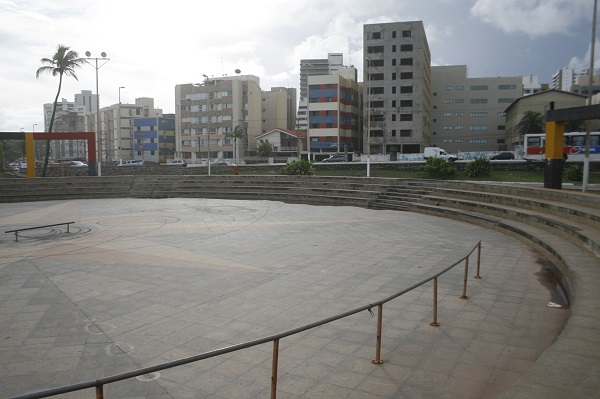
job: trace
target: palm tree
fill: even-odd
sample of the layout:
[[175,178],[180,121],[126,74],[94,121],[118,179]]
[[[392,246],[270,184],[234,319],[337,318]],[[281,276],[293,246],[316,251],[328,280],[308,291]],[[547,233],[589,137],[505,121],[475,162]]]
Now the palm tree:
[[246,133],[245,132],[243,128],[239,125],[237,125],[232,133],[227,133],[226,136],[228,138],[233,138],[234,140],[234,157],[236,163],[237,161],[237,142],[238,138],[243,144],[243,139]]
[[526,134],[531,133],[539,133],[545,131],[545,121],[544,115],[538,112],[529,110],[530,111],[526,111],[524,115],[516,126],[517,130],[521,137]]
[[[59,44],[55,53],[51,59],[47,58],[43,58],[40,60],[44,65],[39,68],[36,72],[36,78],[39,78],[39,75],[43,73],[49,73],[53,76],[59,76],[59,84],[54,103],[48,130],[49,133],[52,132],[58,99],[61,91],[63,75],[70,76],[78,80],[75,72],[75,68],[80,67],[84,62],[84,60],[80,58],[77,52],[70,50],[69,47]],[[46,174],[49,158],[50,144],[50,140],[46,140],[46,144],[45,159],[42,174],[43,178]]]
[[260,157],[268,157],[271,155],[272,151],[273,148],[271,143],[267,142],[261,142],[258,146],[257,148],[257,152]]

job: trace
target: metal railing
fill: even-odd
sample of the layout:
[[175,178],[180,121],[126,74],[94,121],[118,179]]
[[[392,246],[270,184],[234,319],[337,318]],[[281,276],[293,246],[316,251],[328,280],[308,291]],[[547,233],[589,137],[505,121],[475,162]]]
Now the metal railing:
[[13,397],[7,399],[32,399],[48,397],[86,389],[95,388],[96,399],[104,399],[104,386],[113,383],[163,370],[172,368],[244,349],[270,342],[273,342],[271,389],[271,399],[276,399],[279,350],[279,343],[280,339],[290,336],[339,320],[366,310],[373,314],[372,309],[377,306],[377,325],[375,359],[371,361],[375,364],[384,363],[381,359],[383,305],[388,302],[405,294],[433,280],[433,320],[430,324],[435,327],[440,326],[437,317],[437,292],[438,278],[464,261],[464,278],[461,299],[468,299],[467,292],[467,286],[469,262],[469,258],[477,249],[477,265],[475,279],[480,279],[481,247],[481,240],[465,256],[441,271],[399,292],[379,301],[300,327],[254,340],[207,352],[184,358],[98,379],[36,392]]
[[22,231],[24,231],[38,229],[49,227],[52,227],[66,225],[67,227],[67,233],[69,233],[69,225],[74,223],[76,222],[64,222],[62,223],[51,224],[45,225],[32,227],[22,228],[11,230],[5,231],[5,233],[14,233],[15,235],[15,241],[18,241],[18,233]]

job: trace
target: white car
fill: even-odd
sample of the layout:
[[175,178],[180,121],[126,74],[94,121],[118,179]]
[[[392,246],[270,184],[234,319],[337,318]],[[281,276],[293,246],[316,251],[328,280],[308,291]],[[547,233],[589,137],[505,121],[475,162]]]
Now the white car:
[[185,167],[187,166],[187,162],[185,160],[179,159],[175,159],[168,162],[163,165],[171,166],[169,165],[176,165]]
[[85,163],[80,161],[70,161],[70,167],[88,167],[88,164]]
[[123,161],[117,166],[143,166],[144,162],[143,160],[125,160],[127,161]]

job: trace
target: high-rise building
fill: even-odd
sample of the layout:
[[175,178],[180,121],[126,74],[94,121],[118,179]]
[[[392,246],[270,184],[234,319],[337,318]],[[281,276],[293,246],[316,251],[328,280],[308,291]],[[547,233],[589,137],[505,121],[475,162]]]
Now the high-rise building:
[[364,90],[367,103],[363,110],[365,130],[363,141],[363,153],[370,154],[418,153],[422,151],[422,147],[428,145],[430,138],[431,123],[430,52],[422,21],[388,23],[370,24],[363,26],[363,49],[365,57],[363,68]]
[[299,106],[297,115],[296,130],[307,130],[307,119],[306,114],[307,104],[308,76],[331,75],[343,67],[343,53],[328,53],[328,58],[324,59],[302,59],[300,62],[300,95]]
[[[62,101],[57,103],[54,121],[52,128],[52,132],[81,132],[86,131],[85,118],[88,115],[95,114],[96,110],[96,95],[90,90],[82,90],[81,93],[75,94],[75,102],[70,102],[63,98]],[[52,140],[50,148],[50,158],[55,160],[62,159],[87,159],[87,147],[84,140]],[[43,105],[44,115],[44,131],[48,131],[53,110],[54,103],[47,103]],[[39,160],[42,156],[39,145],[36,145],[36,158]]]
[[361,145],[361,133],[362,87],[357,81],[357,70],[353,67],[347,67],[328,75],[314,75],[308,77],[308,98],[309,126],[308,133],[311,157],[317,152],[332,153],[344,153],[358,151]]
[[506,135],[505,122],[505,110],[517,99],[523,95],[523,80],[521,76],[509,77],[493,77],[467,78],[467,67],[463,65],[457,66],[435,66],[431,68],[432,76],[431,82],[432,98],[432,133],[430,144],[452,152],[465,151],[499,151],[512,149]]
[[[256,149],[255,137],[262,134],[262,97],[259,78],[252,75],[239,75],[226,77],[208,78],[201,84],[184,84],[176,85],[175,91],[176,111],[175,127],[176,131],[176,157],[185,159],[191,163],[201,163],[205,159],[223,159],[227,158],[242,159],[242,152],[252,151]],[[235,150],[239,153],[234,155],[234,140],[231,135],[237,126],[239,126],[247,133],[241,145],[236,145]]]

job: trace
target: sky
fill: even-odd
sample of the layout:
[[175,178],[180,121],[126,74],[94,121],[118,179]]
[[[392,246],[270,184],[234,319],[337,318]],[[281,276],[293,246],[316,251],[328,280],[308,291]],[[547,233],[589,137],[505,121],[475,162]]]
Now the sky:
[[[132,0],[0,0],[0,132],[43,131],[43,104],[53,102],[57,92],[59,79],[48,74],[35,77],[42,58],[52,58],[59,44],[67,46],[83,57],[88,50],[96,58],[104,51],[110,60],[98,69],[101,108],[118,103],[120,93],[121,103],[135,103],[136,98],[153,97],[156,107],[167,113],[175,113],[175,85],[203,82],[203,74],[210,76],[234,75],[237,68],[242,74],[259,76],[262,90],[280,86],[299,88],[299,60],[310,58],[326,58],[329,52],[343,53],[345,65],[355,65],[362,81],[363,24],[421,20],[425,27],[433,65],[467,65],[469,77],[513,76],[537,75],[541,83],[549,83],[553,73],[566,66],[588,67],[592,38],[593,0],[271,0],[185,1],[153,2]],[[85,64],[76,71],[78,79],[64,77],[60,97],[74,102],[74,95],[84,90],[96,91],[96,70],[92,65]],[[600,53],[595,50],[595,66],[600,67]]]

